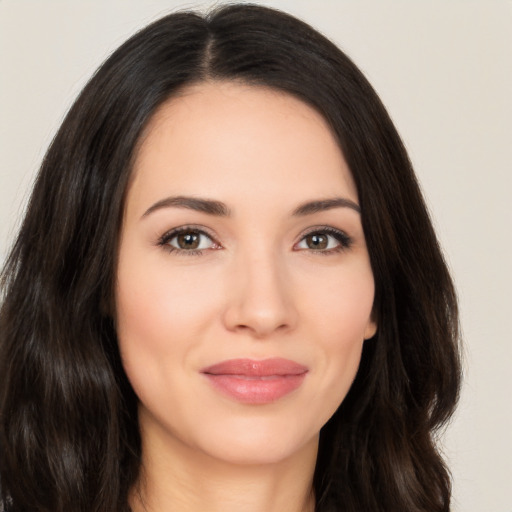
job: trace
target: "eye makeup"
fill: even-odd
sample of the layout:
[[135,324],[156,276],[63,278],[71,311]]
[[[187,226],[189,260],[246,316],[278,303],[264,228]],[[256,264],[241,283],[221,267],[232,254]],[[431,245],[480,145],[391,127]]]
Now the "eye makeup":
[[170,253],[177,253],[189,256],[193,256],[202,255],[205,250],[217,250],[222,248],[204,228],[200,228],[192,225],[186,225],[168,231],[161,236],[157,241],[157,245],[162,247]]
[[352,238],[344,232],[338,229],[328,226],[317,226],[310,229],[303,235],[298,243],[294,245],[294,250],[307,250],[312,253],[324,255],[329,255],[338,253],[350,249],[353,243]]
[[[157,245],[163,248],[168,252],[188,256],[195,256],[202,255],[205,251],[222,249],[222,245],[216,241],[214,237],[206,230],[202,227],[191,225],[186,225],[169,230],[165,233],[157,240]],[[352,238],[343,231],[329,226],[315,226],[310,228],[303,234],[298,242],[293,245],[293,251],[306,251],[311,253],[325,255],[325,256],[335,254],[350,249],[353,243]]]

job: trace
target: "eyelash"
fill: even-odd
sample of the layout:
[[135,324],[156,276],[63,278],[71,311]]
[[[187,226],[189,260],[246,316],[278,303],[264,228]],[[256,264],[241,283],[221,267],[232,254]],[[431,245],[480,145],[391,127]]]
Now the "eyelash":
[[317,250],[309,249],[309,252],[325,256],[339,253],[346,250],[350,249],[353,243],[353,239],[343,231],[327,226],[320,226],[309,229],[300,239],[299,243],[306,239],[306,237],[313,235],[328,235],[335,239],[340,244],[333,248],[325,250]]
[[204,236],[211,240],[214,245],[218,245],[214,249],[220,248],[220,245],[216,243],[212,235],[207,232],[203,229],[190,225],[173,229],[163,234],[159,239],[157,245],[162,247],[170,253],[176,253],[188,256],[196,256],[203,255],[205,249],[181,249],[170,245],[170,241],[182,234],[193,233],[200,236]]
[[[192,256],[199,256],[204,254],[205,249],[181,249],[170,245],[170,241],[182,234],[193,233],[200,236],[204,236],[211,240],[213,245],[212,249],[216,250],[222,247],[216,242],[212,235],[207,232],[203,229],[190,225],[173,229],[163,234],[158,240],[157,245],[162,247],[170,253],[177,253],[181,255]],[[324,256],[338,253],[350,249],[353,243],[353,239],[344,232],[334,228],[325,226],[320,226],[311,229],[303,235],[294,247],[305,240],[308,236],[315,235],[327,235],[333,238],[340,244],[335,247],[327,250],[299,249],[302,250],[307,250],[311,253],[320,254]]]

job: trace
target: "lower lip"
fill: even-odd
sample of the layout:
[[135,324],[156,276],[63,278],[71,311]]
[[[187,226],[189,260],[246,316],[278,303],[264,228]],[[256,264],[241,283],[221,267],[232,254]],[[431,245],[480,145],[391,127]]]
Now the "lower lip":
[[298,375],[270,376],[262,377],[238,375],[222,375],[204,374],[213,386],[222,393],[240,402],[250,404],[266,404],[274,402],[282,398],[300,387],[307,373],[303,373]]

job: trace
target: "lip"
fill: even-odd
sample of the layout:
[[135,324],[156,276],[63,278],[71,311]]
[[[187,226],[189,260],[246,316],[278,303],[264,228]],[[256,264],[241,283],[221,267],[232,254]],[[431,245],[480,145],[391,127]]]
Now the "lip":
[[215,389],[227,396],[240,402],[250,404],[265,404],[277,401],[300,387],[308,371],[307,367],[291,360],[280,358],[273,358],[263,360],[241,359],[227,360],[202,369],[201,372]]

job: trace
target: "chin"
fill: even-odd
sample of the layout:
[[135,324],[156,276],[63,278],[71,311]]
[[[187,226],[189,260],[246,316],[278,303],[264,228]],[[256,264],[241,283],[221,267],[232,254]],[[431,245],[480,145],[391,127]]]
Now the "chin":
[[293,429],[287,429],[273,428],[269,425],[263,425],[254,421],[243,428],[222,429],[218,432],[210,430],[207,439],[203,439],[201,450],[214,458],[231,464],[246,465],[264,465],[280,463],[305,450],[312,450],[316,453],[318,442],[318,433],[309,434],[305,432],[293,432]]

